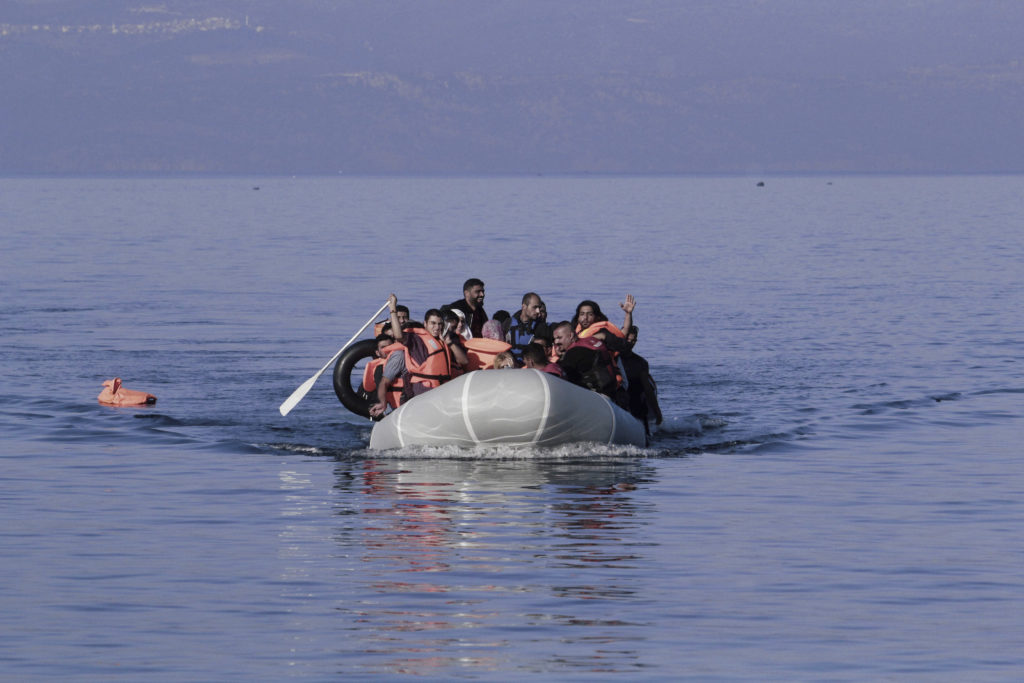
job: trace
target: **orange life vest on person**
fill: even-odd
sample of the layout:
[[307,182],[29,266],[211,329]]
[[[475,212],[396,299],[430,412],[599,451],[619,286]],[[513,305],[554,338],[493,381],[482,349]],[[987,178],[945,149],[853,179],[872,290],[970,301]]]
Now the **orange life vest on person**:
[[[579,324],[577,324],[577,337],[581,339],[590,337],[599,331],[604,330],[620,338],[625,339],[625,334],[615,325],[608,321],[599,321],[593,323],[585,330],[580,330]],[[618,362],[618,352],[611,352],[616,379],[618,385],[622,387],[623,381],[623,374]]]
[[407,346],[403,344],[396,344],[405,354],[406,371],[409,383],[409,388],[413,395],[432,389],[451,379],[451,356],[447,344],[438,339],[422,328],[409,328],[403,331],[406,335],[414,334],[420,338],[427,351],[427,356],[421,363],[417,363],[412,357]]
[[469,362],[465,370],[468,371],[491,368],[496,356],[503,352],[510,351],[513,346],[503,341],[482,337],[474,337],[463,342]]
[[[376,376],[378,368],[382,370],[386,362],[386,356],[382,358],[374,358],[369,361],[364,369],[361,388],[376,401],[377,385]],[[386,402],[393,409],[398,407],[404,385],[403,379],[400,375],[391,384],[386,393]],[[397,344],[392,344],[381,350],[389,353],[401,347]]]
[[560,358],[560,354],[559,353],[553,344],[549,347],[548,355],[548,359],[549,363],[557,363]]
[[606,330],[612,334],[620,338],[625,339],[625,335],[617,326],[607,321],[593,322],[587,329],[581,330],[580,325],[577,323],[576,331],[578,338],[584,338],[589,337],[601,330]]

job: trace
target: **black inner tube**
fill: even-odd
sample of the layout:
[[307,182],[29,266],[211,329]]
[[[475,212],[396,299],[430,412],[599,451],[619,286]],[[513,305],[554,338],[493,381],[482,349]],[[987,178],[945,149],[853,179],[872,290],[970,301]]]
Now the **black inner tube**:
[[334,390],[343,406],[355,414],[364,417],[369,417],[369,407],[376,402],[376,397],[368,394],[362,389],[361,382],[362,377],[359,377],[358,389],[353,388],[351,376],[354,368],[361,360],[373,357],[377,349],[377,342],[374,338],[357,342],[346,349],[336,362],[333,377]]

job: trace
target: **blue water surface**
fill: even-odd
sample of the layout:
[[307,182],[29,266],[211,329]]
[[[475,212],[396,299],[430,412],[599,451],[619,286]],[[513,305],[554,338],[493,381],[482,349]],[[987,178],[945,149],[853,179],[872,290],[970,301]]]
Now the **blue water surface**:
[[[835,177],[744,178],[390,178],[0,179],[0,511],[0,673],[9,680],[253,680],[365,678],[592,679],[612,674],[663,680],[1012,680],[1024,675],[1024,459],[1023,177]],[[524,291],[539,291],[552,319],[569,318],[580,299],[596,299],[615,322],[626,292],[637,296],[638,351],[651,362],[666,420],[649,449],[576,445],[553,449],[368,451],[369,424],[339,406],[328,373],[286,418],[276,408],[394,293],[417,314],[459,297],[464,278],[487,282],[487,311],[515,310]],[[158,395],[155,406],[111,409],[95,402],[104,379]]]

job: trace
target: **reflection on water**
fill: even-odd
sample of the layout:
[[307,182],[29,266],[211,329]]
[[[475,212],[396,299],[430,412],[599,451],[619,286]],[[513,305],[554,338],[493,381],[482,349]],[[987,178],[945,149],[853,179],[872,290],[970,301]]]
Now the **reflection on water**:
[[[372,655],[371,670],[385,672],[436,672],[449,667],[481,671],[523,667],[528,672],[579,668],[594,671],[623,671],[638,657],[629,644],[641,635],[628,633],[633,623],[624,615],[633,596],[629,576],[644,564],[644,545],[636,542],[637,530],[651,521],[652,505],[638,502],[633,493],[650,483],[654,469],[640,460],[478,462],[463,460],[366,460],[342,463],[337,468],[336,540],[339,567],[355,585],[350,597],[337,605],[363,660]],[[512,641],[522,642],[524,633],[538,655],[533,662],[507,662],[502,650]],[[437,652],[460,653],[438,658]]]

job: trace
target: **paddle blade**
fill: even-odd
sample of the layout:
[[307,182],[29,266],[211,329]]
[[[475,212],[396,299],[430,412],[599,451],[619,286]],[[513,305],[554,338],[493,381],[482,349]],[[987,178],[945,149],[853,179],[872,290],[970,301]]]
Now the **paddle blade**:
[[320,375],[317,374],[307,380],[294,391],[279,407],[279,411],[282,416],[286,416],[304,397],[308,393]]

